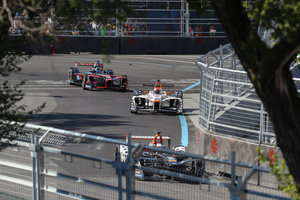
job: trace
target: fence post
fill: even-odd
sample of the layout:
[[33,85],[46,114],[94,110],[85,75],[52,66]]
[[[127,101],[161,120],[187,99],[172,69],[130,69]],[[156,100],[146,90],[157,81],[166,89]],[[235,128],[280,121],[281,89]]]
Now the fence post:
[[[126,181],[126,192],[127,200],[134,200],[135,198],[135,171],[134,166],[133,168],[125,171]],[[132,151],[131,142],[132,138],[131,137],[131,133],[128,133],[128,151],[127,164],[130,165],[132,164]]]
[[[115,36],[118,37],[119,35],[119,21],[117,17],[116,19],[116,23]],[[116,8],[116,14],[118,14],[118,10]]]
[[[119,198],[117,199],[122,200],[122,170],[120,169],[116,169],[116,172],[118,176],[118,192],[119,196],[118,194]],[[115,160],[118,162],[120,162],[121,158],[120,160],[120,148],[118,145],[116,148],[116,153],[115,157],[116,156]]]
[[39,177],[40,173],[39,168],[38,151],[39,153],[41,151],[41,147],[38,143],[37,138],[35,138],[34,132],[31,136],[31,143],[29,146],[29,150],[31,151],[32,163],[32,181],[33,185],[32,192],[33,195],[32,196],[33,200],[39,200],[41,199],[40,194],[40,181]]
[[237,191],[237,187],[235,183],[235,179],[236,175],[235,177],[236,170],[235,172],[236,168],[235,157],[235,152],[231,152],[231,187],[229,188],[230,190],[230,196],[231,200],[239,200],[239,198],[236,193]]
[[36,137],[36,142],[34,143],[38,146],[37,151],[36,164],[36,168],[37,186],[37,194],[39,199],[45,199],[45,194],[44,190],[41,190],[41,186],[45,187],[45,182],[44,175],[41,175],[42,170],[44,170],[44,152],[41,146],[42,146],[40,142],[39,144],[39,137]]
[[190,16],[189,11],[189,5],[187,1],[185,1],[185,17],[186,29],[185,34],[186,32],[185,36],[187,37],[188,36],[193,36],[189,34],[191,34],[189,31],[189,25],[190,27],[189,22],[189,14]]
[[[242,200],[246,200],[246,194],[245,193],[240,191],[239,195],[239,199]],[[237,183],[238,188],[244,189],[242,186],[242,178],[240,177],[238,177],[238,185]]]
[[32,189],[32,199],[35,200],[36,200],[36,172],[35,174],[36,167],[35,165],[36,161],[35,156],[36,158],[36,152],[34,152],[33,146],[36,146],[34,145],[35,139],[34,140],[34,135],[32,132],[31,139],[31,143],[29,147],[30,151],[31,151],[32,163],[32,184],[33,182]]

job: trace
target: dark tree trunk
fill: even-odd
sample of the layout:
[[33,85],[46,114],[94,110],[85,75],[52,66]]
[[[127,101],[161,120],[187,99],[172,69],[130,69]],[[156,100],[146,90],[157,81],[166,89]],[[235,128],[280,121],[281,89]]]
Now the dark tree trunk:
[[300,172],[299,168],[300,164],[300,148],[299,144],[300,138],[300,104],[297,92],[288,66],[281,72],[278,70],[274,71],[273,74],[261,74],[257,73],[255,77],[262,77],[257,79],[254,83],[256,90],[264,105],[268,112],[268,114],[273,123],[273,125],[277,140],[277,144],[280,148],[282,152],[290,172],[293,175],[298,191],[300,191]]
[[294,178],[298,191],[300,191],[300,147],[299,143],[300,139],[300,103],[298,94],[289,69],[289,65],[300,46],[299,35],[288,41],[283,40],[272,49],[268,49],[266,45],[261,40],[253,28],[240,1],[223,0],[225,1],[213,0],[212,5],[220,20],[230,42],[253,83],[257,93],[264,105],[272,122],[277,140],[277,144],[280,148],[290,172]]

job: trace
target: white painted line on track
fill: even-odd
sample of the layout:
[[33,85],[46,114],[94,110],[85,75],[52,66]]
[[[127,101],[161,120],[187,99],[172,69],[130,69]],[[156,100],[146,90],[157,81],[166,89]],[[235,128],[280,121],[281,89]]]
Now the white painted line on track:
[[[175,62],[181,62],[189,64],[193,64],[190,66],[179,66],[163,64],[153,63],[139,62],[127,61],[113,60],[114,59],[110,60],[113,64],[113,62],[120,63],[128,63],[135,64],[150,65],[157,66],[174,67],[181,67],[197,69],[197,68],[194,63],[194,62],[183,61],[173,60],[164,60],[170,62],[170,61]],[[76,57],[72,58],[68,58],[52,57],[45,57],[52,59],[50,58],[57,60],[55,59],[68,60],[77,60],[75,61],[82,60],[88,60],[90,61],[91,59],[78,58]],[[153,60],[158,60],[155,58],[150,58]],[[102,62],[105,62],[101,59],[98,59]],[[43,57],[38,57],[41,58]],[[132,56],[131,58],[133,58]]]
[[45,84],[41,85],[29,85],[25,84],[27,85],[22,86],[22,88],[25,87],[73,87],[66,84],[65,86],[64,84],[60,85],[43,85]]
[[[143,57],[143,59],[150,60],[156,60],[169,62],[184,63],[195,65],[194,62],[196,61],[188,61],[174,60],[165,59],[155,58]],[[131,56],[131,58],[136,58],[137,59],[141,57],[136,57],[132,56],[134,57]]]

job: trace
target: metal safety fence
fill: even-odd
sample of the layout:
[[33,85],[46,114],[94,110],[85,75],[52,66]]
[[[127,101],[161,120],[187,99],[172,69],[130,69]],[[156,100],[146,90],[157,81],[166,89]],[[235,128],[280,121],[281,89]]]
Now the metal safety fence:
[[[249,181],[256,178],[256,173],[267,173],[271,170],[251,164],[236,162],[234,151],[231,155],[231,160],[222,159],[188,153],[174,149],[143,146],[133,142],[129,133],[127,142],[123,141],[47,127],[32,125],[27,124],[24,130],[24,136],[20,136],[15,144],[0,152],[0,199],[67,199],[86,199],[90,200],[103,199],[273,199],[290,199],[285,195],[276,189],[260,186]],[[223,177],[216,174],[209,173],[205,166],[207,162],[214,163],[209,165],[222,165],[230,169],[230,177]],[[245,176],[240,176],[240,170],[246,171]],[[126,147],[127,151],[120,151],[121,147]]]
[[[262,103],[256,93],[254,87],[239,61],[230,43],[228,44],[208,53],[205,55],[197,59],[195,63],[201,71],[200,102],[199,109],[200,110],[199,125],[202,129],[209,132],[228,136],[262,144],[276,144],[276,139],[272,124]],[[300,90],[299,79],[294,78],[294,81],[299,91]]]
[[[78,11],[78,13],[74,14],[74,18],[78,18],[77,22],[70,24],[66,22],[62,23],[60,22],[63,21],[55,11],[55,10],[48,15],[42,18],[34,18],[36,24],[40,23],[49,25],[45,33],[58,36],[67,35],[85,37],[151,37],[155,36],[168,37],[170,36],[175,37],[227,37],[215,13],[213,11],[205,13],[198,13],[190,8],[188,1],[168,0],[132,0],[134,1],[122,0],[125,2],[132,8],[134,12],[126,17],[125,21],[119,21],[115,18],[111,18],[104,22],[94,20],[94,19],[83,11]],[[27,34],[26,30],[21,26],[28,23],[29,20],[25,13],[17,13],[15,17],[9,32],[12,35],[18,35]],[[85,6],[94,6],[87,1]],[[52,29],[56,26],[56,30]]]

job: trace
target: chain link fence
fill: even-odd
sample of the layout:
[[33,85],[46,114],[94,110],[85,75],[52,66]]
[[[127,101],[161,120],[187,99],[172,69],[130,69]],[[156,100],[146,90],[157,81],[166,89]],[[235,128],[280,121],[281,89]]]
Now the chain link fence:
[[[275,144],[276,140],[272,124],[264,107],[256,93],[254,87],[235,54],[231,44],[228,44],[205,55],[198,59],[197,58],[196,64],[201,71],[201,75],[200,110],[199,124],[201,128],[210,132],[250,141],[265,144]],[[296,84],[298,79],[294,79]]]
[[[93,18],[82,11],[78,11],[77,15],[78,21],[72,24],[64,23],[59,22],[59,13],[53,12],[47,16],[39,19],[35,18],[33,23],[47,24],[48,28],[45,32],[48,34],[60,36],[65,35],[69,35],[87,37],[145,37],[149,36],[174,37],[227,37],[216,15],[213,11],[208,14],[198,14],[195,10],[191,10],[187,1],[170,0],[154,1],[143,0],[139,1],[134,0],[130,1],[124,0],[133,9],[134,13],[126,17],[125,21],[120,22],[115,18],[108,19],[107,22],[96,21]],[[27,34],[21,25],[28,24],[28,19],[25,13],[18,13],[15,17],[9,32],[12,35],[18,35]],[[57,29],[54,33],[53,27]]]
[[[91,200],[102,199],[237,199],[249,195],[255,199],[259,198],[264,199],[289,199],[280,191],[255,184],[251,180],[257,178],[256,172],[267,173],[271,170],[250,164],[235,162],[235,154],[231,153],[232,159],[228,160],[193,154],[185,152],[183,148],[177,145],[173,148],[160,148],[140,145],[132,142],[131,134],[129,134],[127,142],[52,128],[33,125],[27,125],[24,129],[25,135],[19,138],[15,144],[0,152],[0,198],[5,199],[87,199]],[[210,173],[208,168],[221,165],[229,170],[231,176]],[[128,151],[120,151],[122,145]]]

